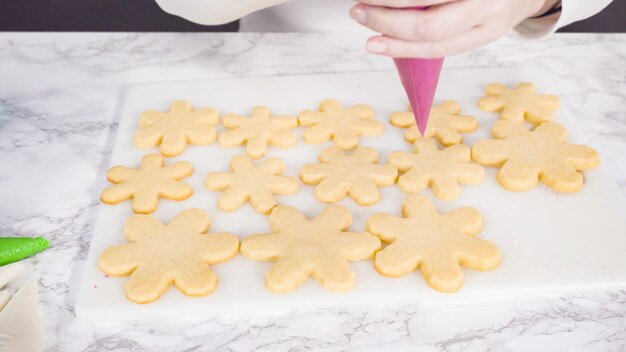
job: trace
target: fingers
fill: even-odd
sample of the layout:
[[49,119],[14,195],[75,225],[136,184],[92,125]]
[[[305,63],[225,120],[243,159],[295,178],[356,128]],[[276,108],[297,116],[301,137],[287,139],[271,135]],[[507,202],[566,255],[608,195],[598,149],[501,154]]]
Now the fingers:
[[466,51],[493,41],[526,18],[536,12],[536,7],[542,4],[544,0],[518,0],[500,1],[478,0],[358,0],[359,4],[352,8],[350,15],[361,24],[383,35],[370,38],[367,43],[367,49],[372,53],[395,57],[437,58]]
[[378,36],[370,38],[366,44],[367,49],[373,53],[398,58],[408,57],[423,58],[440,58],[445,56],[463,52],[493,41],[499,37],[503,32],[495,30],[490,27],[479,26],[471,29],[465,33],[447,40],[439,41],[415,42],[411,42],[400,40],[385,36]]
[[409,41],[441,41],[461,34],[483,22],[491,16],[493,11],[498,6],[486,6],[482,1],[474,0],[460,0],[441,6],[435,6],[425,10],[417,10],[376,6],[356,5],[349,14],[359,23],[375,31],[392,38]]

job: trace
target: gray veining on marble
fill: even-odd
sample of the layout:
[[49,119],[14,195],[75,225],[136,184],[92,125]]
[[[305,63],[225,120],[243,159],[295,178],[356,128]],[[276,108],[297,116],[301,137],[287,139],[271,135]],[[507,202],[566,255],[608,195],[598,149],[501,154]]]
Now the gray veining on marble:
[[[452,306],[444,308],[419,304],[403,307],[372,307],[368,309],[318,310],[268,315],[208,317],[204,320],[184,320],[149,322],[116,322],[92,324],[75,319],[73,306],[82,268],[86,257],[115,128],[118,95],[125,84],[154,81],[392,69],[392,60],[365,54],[361,37],[345,34],[82,34],[0,33],[0,200],[0,235],[46,235],[54,246],[32,260],[39,270],[44,343],[47,351],[189,351],[310,350],[341,351],[347,350],[476,351],[626,351],[626,291],[595,292],[571,296]],[[626,35],[559,35],[545,40],[522,43],[507,38],[485,48],[446,60],[448,67],[489,67],[540,66],[576,83],[577,90],[563,97],[593,145],[599,150],[626,196]]]

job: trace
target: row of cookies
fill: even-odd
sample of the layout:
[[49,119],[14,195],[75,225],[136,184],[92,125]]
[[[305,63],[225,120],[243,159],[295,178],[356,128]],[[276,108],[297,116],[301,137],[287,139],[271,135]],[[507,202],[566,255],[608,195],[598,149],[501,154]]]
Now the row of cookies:
[[[124,233],[129,243],[108,248],[99,256],[98,266],[106,275],[131,276],[125,284],[126,296],[135,303],[148,303],[157,299],[173,284],[186,295],[201,296],[208,294],[217,287],[217,276],[209,266],[230,259],[239,252],[249,260],[274,262],[265,277],[266,288],[275,293],[288,293],[298,288],[311,276],[323,287],[332,291],[348,291],[356,285],[356,276],[348,262],[373,259],[374,269],[384,276],[399,277],[419,269],[429,286],[441,292],[456,292],[463,284],[462,266],[477,270],[491,270],[500,264],[500,252],[495,244],[474,236],[482,230],[482,217],[475,208],[462,208],[440,215],[429,199],[420,195],[410,195],[402,205],[402,217],[379,212],[368,219],[365,232],[348,232],[353,219],[348,209],[342,206],[329,206],[311,220],[291,206],[280,205],[274,208],[268,218],[272,233],[248,235],[240,243],[238,237],[227,232],[209,233],[210,219],[202,209],[188,209],[181,212],[166,226],[151,215],[138,214],[131,217],[124,226]],[[389,244],[382,249],[381,241]]]
[[[332,139],[341,149],[352,149],[358,145],[358,136],[376,136],[383,133],[383,125],[374,119],[374,111],[368,106],[363,104],[344,108],[335,100],[326,100],[321,103],[319,111],[309,110],[302,111],[297,118],[286,115],[273,115],[268,107],[257,106],[253,110],[251,116],[243,116],[235,114],[227,114],[223,117],[222,124],[227,130],[219,134],[219,142],[221,146],[230,148],[246,144],[246,155],[255,158],[259,158],[265,155],[269,144],[285,149],[297,144],[297,137],[290,131],[299,125],[309,127],[303,134],[303,140],[308,143],[318,144]],[[159,146],[159,152],[165,156],[177,156],[185,150],[187,144],[198,145],[206,145],[212,143],[218,138],[215,126],[219,121],[219,114],[214,108],[193,109],[187,101],[180,100],[172,103],[169,111],[165,113],[153,110],[145,112],[140,116],[140,130],[135,134],[133,144],[140,149],[148,149]]]
[[[418,193],[431,186],[438,199],[455,200],[460,194],[460,184],[477,184],[484,179],[483,167],[470,162],[470,148],[461,144],[438,150],[433,140],[423,139],[415,144],[415,152],[393,152],[387,164],[378,163],[378,154],[375,149],[368,147],[358,147],[352,151],[344,151],[335,146],[323,149],[319,156],[320,163],[304,165],[298,174],[304,183],[316,185],[315,195],[318,200],[325,203],[336,203],[348,195],[359,205],[372,205],[382,198],[378,187],[390,186],[396,183],[403,192]],[[274,195],[292,195],[299,191],[299,183],[297,178],[283,175],[285,164],[281,159],[273,157],[255,164],[247,155],[237,155],[230,160],[230,172],[212,172],[205,177],[205,187],[211,190],[223,192],[218,201],[218,208],[224,211],[234,211],[248,201],[259,213],[268,214],[277,204]],[[159,198],[164,198],[181,201],[190,198],[194,189],[182,180],[194,173],[190,162],[180,161],[170,165],[164,165],[164,158],[158,154],[148,154],[143,157],[139,168],[116,166],[109,170],[108,179],[113,185],[104,189],[100,198],[106,204],[115,204],[133,198],[133,212],[144,214],[156,211]],[[398,178],[398,170],[404,173]]]

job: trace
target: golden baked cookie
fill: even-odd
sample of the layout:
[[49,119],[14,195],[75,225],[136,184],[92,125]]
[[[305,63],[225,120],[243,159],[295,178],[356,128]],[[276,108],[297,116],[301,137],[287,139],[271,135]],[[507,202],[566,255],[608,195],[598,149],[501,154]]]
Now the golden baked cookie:
[[315,219],[309,219],[292,207],[280,205],[274,208],[269,218],[272,233],[251,235],[242,241],[241,252],[248,259],[260,261],[274,261],[273,266],[266,276],[265,283],[269,290],[276,293],[288,293],[301,286],[310,275],[324,288],[334,291],[345,291],[350,289],[356,284],[356,277],[348,262],[370,258],[380,247],[379,239],[366,232],[346,232],[352,221],[350,212],[342,206],[327,206]]
[[498,83],[487,84],[486,91],[487,96],[479,100],[477,105],[480,109],[491,112],[497,111],[501,111],[501,119],[522,123],[525,119],[536,124],[553,120],[553,114],[560,108],[560,99],[556,96],[536,93],[535,85],[531,83],[519,83],[516,88],[512,89]]
[[170,107],[170,111],[165,113],[158,111],[152,110],[144,112],[140,118],[140,130],[136,133],[133,141],[135,146],[141,149],[146,149],[158,146],[160,153],[166,156],[175,156],[181,154],[185,149],[187,144],[200,145],[206,145],[212,143],[216,138],[216,131],[214,127],[218,122],[219,118],[218,112],[212,108],[206,108],[193,110],[189,102],[183,100],[173,101]]
[[253,164],[249,157],[242,155],[234,157],[230,163],[231,173],[211,173],[207,175],[205,185],[209,190],[224,191],[218,201],[218,208],[224,211],[234,211],[248,200],[257,212],[267,214],[277,204],[273,194],[291,195],[298,191],[299,185],[297,178],[281,176],[285,168],[284,162],[277,158],[270,158],[257,166]]
[[395,126],[403,128],[408,128],[404,135],[406,140],[410,142],[414,142],[419,139],[433,137],[446,146],[463,143],[461,133],[466,133],[475,131],[478,127],[478,122],[474,117],[465,115],[460,115],[461,107],[457,102],[450,100],[446,100],[441,103],[432,107],[429,117],[427,128],[422,137],[418,131],[414,116],[410,106],[408,112],[399,112],[393,113],[390,117],[390,123]]
[[431,186],[435,196],[443,200],[450,201],[459,198],[461,191],[459,184],[478,184],[484,180],[484,169],[479,165],[472,163],[470,148],[463,144],[454,145],[441,150],[437,148],[435,141],[431,138],[424,138],[416,141],[414,145],[414,153],[395,152],[390,155],[389,163],[397,167],[399,171],[405,173],[398,179],[398,186],[402,191],[410,193],[417,193]]
[[393,165],[377,164],[377,151],[368,147],[360,147],[351,153],[344,152],[338,147],[330,147],[323,150],[319,156],[320,164],[308,164],[303,167],[300,173],[300,177],[305,183],[318,185],[315,194],[317,199],[326,203],[334,203],[348,195],[360,205],[370,205],[379,201],[381,197],[378,187],[393,185],[397,176],[397,170]]
[[526,129],[523,125],[511,121],[499,120],[492,131],[494,137],[499,139],[482,140],[474,144],[472,150],[472,159],[483,165],[501,167],[496,178],[504,188],[513,191],[522,191],[532,189],[539,181],[558,192],[575,192],[581,189],[584,183],[583,176],[579,171],[592,169],[600,165],[600,158],[597,152],[588,146],[571,144],[567,142],[567,130],[559,124],[552,122],[543,123],[531,131]]
[[356,105],[348,108],[343,108],[339,102],[335,100],[324,100],[320,106],[319,111],[310,110],[306,110],[300,113],[298,117],[300,125],[307,127],[303,135],[303,140],[308,143],[317,144],[325,142],[332,139],[339,148],[346,150],[351,149],[357,146],[359,142],[359,136],[379,136],[384,132],[383,125],[374,119],[374,112],[372,108],[363,104]]
[[246,154],[252,158],[260,158],[265,154],[269,145],[273,145],[282,148],[287,148],[297,144],[297,138],[290,130],[296,128],[298,123],[296,118],[288,115],[279,115],[273,116],[270,109],[266,107],[258,106],[254,108],[250,117],[246,117],[234,114],[228,114],[223,117],[223,126],[229,130],[221,133],[219,137],[220,146],[229,147],[235,147],[241,145],[246,144]]
[[207,233],[211,223],[205,212],[199,209],[188,209],[179,213],[169,224],[165,225],[150,215],[134,215],[126,223],[124,227],[125,238],[131,243],[110,247],[99,256],[98,265],[100,270],[109,275],[122,276],[131,276],[125,285],[126,296],[132,301],[138,303],[148,303],[157,299],[173,284],[183,293],[190,296],[205,296],[217,287],[217,275],[211,270],[210,265],[230,259],[237,253],[239,242],[237,237],[229,233]]
[[384,213],[373,214],[367,221],[367,230],[389,244],[375,255],[375,267],[382,275],[398,277],[419,269],[429,286],[438,291],[452,293],[462,288],[464,279],[461,266],[476,270],[492,270],[500,264],[500,251],[494,244],[474,236],[482,230],[482,217],[475,208],[460,208],[446,214],[439,214],[429,199],[421,195],[410,195],[402,205],[403,218]]
[[129,168],[122,166],[115,166],[108,171],[108,180],[115,185],[106,188],[101,195],[101,201],[108,204],[116,204],[133,197],[133,212],[138,213],[151,213],[156,209],[159,198],[166,198],[179,201],[189,198],[193,193],[193,189],[181,180],[187,177],[193,173],[193,168],[190,163],[182,161],[165,167],[162,155],[156,154],[148,154],[143,157],[139,168]]

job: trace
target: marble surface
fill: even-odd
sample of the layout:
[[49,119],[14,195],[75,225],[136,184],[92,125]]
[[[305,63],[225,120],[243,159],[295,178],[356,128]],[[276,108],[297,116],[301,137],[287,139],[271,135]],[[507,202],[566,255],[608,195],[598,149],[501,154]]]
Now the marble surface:
[[[255,349],[273,351],[300,350],[523,351],[626,351],[626,291],[590,292],[564,297],[553,297],[441,307],[418,304],[400,307],[383,306],[366,309],[316,310],[271,315],[215,316],[200,320],[88,323],[75,318],[74,302],[87,253],[116,125],[116,110],[121,87],[131,83],[211,78],[392,69],[391,61],[364,53],[362,39],[349,34],[40,34],[0,33],[0,230],[0,235],[46,235],[54,246],[30,261],[38,271],[45,351],[247,351]],[[526,42],[505,39],[469,54],[448,58],[447,67],[496,67],[517,66],[542,67],[577,83],[578,90],[562,97],[595,147],[626,196],[626,35],[558,34],[542,41]]]

